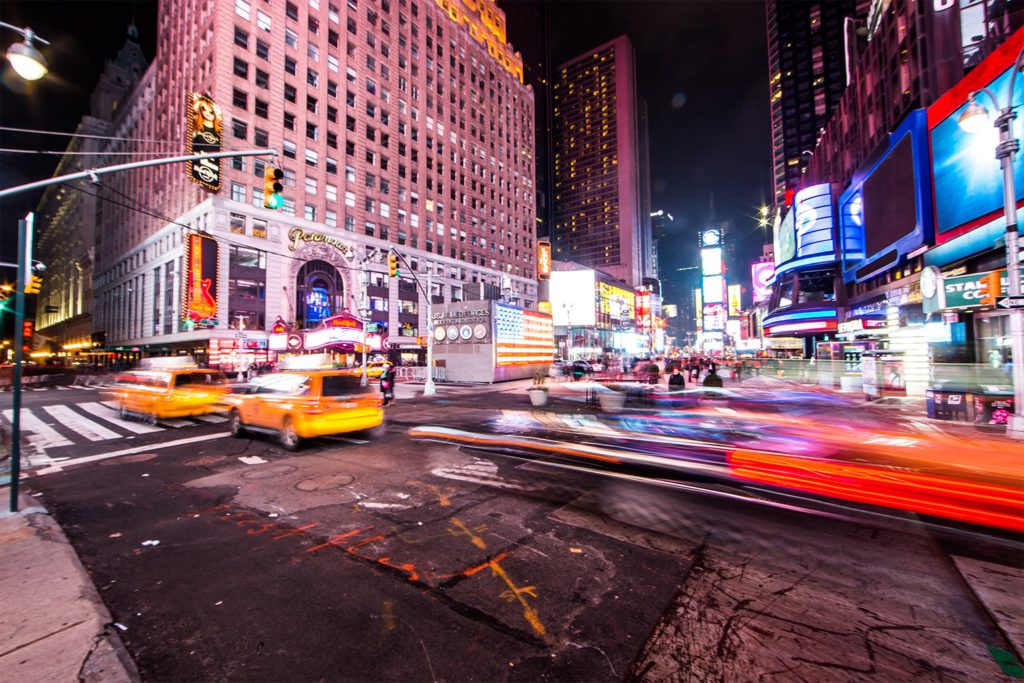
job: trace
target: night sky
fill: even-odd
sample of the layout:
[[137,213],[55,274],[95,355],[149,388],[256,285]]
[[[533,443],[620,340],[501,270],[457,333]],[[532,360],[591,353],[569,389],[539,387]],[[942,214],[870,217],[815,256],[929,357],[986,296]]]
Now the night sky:
[[[675,216],[676,229],[693,234],[709,220],[710,195],[714,193],[717,218],[736,221],[739,261],[750,261],[759,253],[763,238],[755,226],[756,207],[771,196],[770,128],[767,81],[767,56],[764,2],[757,0],[693,2],[581,2],[549,2],[551,64],[556,65],[626,32],[636,48],[639,89],[649,108],[650,126],[652,209],[664,209]],[[106,60],[113,58],[124,42],[128,23],[135,17],[143,50],[150,59],[154,55],[156,2],[8,1],[0,4],[0,21],[29,27],[54,44],[43,49],[51,69],[43,80],[26,88],[4,61],[0,97],[0,125],[71,132],[88,108],[88,98]],[[535,19],[543,14],[541,3],[531,0],[498,3],[507,12],[509,40],[530,64],[543,61],[543,40]],[[0,186],[5,188],[50,176],[60,157],[0,153]],[[37,204],[40,193],[27,193],[0,204],[1,260],[14,260],[16,220]],[[67,139],[0,132],[0,148],[62,150]],[[2,49],[19,40],[15,32],[2,30]]]

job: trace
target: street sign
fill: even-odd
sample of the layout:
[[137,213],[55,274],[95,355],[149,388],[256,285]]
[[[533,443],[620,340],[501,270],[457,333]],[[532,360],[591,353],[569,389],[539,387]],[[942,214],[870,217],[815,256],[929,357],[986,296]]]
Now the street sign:
[[1006,297],[1002,298],[997,301],[997,306],[1002,308],[1009,309],[1024,308],[1024,296],[1016,296],[1014,297]]

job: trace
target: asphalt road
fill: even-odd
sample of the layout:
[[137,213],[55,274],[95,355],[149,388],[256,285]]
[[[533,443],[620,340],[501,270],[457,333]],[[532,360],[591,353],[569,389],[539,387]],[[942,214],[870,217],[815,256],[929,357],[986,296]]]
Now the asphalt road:
[[[123,639],[145,680],[458,680],[868,680],[1000,680],[1001,673],[987,648],[1007,645],[955,570],[943,545],[911,517],[874,524],[795,512],[563,470],[488,453],[408,440],[407,428],[423,423],[485,428],[489,420],[526,410],[524,396],[493,393],[404,402],[389,411],[387,428],[376,439],[318,439],[292,455],[264,437],[231,440],[220,423],[196,423],[137,434],[79,405],[99,398],[56,391],[50,396],[27,394],[26,407],[46,420],[60,404],[123,436],[92,441],[56,418],[50,426],[73,445],[55,446],[36,457],[37,475],[26,482],[59,520],[121,628]],[[973,536],[961,536],[956,552],[988,557],[995,551]]]

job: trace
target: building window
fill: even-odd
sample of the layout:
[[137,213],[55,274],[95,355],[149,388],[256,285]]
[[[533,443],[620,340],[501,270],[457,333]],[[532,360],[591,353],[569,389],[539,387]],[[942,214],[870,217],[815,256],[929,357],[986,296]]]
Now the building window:
[[287,101],[292,103],[296,103],[297,99],[297,92],[295,87],[285,83],[284,90],[284,96]]
[[262,118],[268,118],[269,109],[269,105],[268,103],[257,98],[254,102],[254,111],[256,115]]
[[294,114],[288,112],[284,112],[283,117],[283,122],[284,128],[288,130],[295,131],[296,129],[296,118]]
[[246,197],[245,195],[246,191],[246,186],[238,183],[232,182],[231,185],[231,200],[245,203]]
[[262,208],[264,199],[263,195],[263,191],[262,187],[253,187],[251,190],[251,204],[255,207]]
[[249,22],[250,19],[250,4],[245,0],[235,0],[235,14]]
[[232,169],[244,172],[245,170],[245,157],[233,157],[231,161]]
[[232,244],[229,248],[228,293],[229,328],[239,330],[262,330],[265,326],[266,294],[266,252]]
[[355,221],[354,217],[350,216],[346,216],[344,220],[345,226],[345,230],[350,232],[354,232],[355,228]]
[[286,73],[293,75],[297,75],[297,63],[295,59],[290,57],[285,57],[285,61],[284,66]]
[[269,89],[269,74],[259,69],[256,69],[255,81],[257,86],[263,89]]
[[399,313],[414,314],[418,314],[418,302],[401,299],[399,301]]
[[288,215],[295,215],[295,204],[294,200],[288,199],[286,197],[283,201],[282,212]]
[[234,43],[239,47],[247,49],[248,47],[248,33],[239,27],[235,26],[234,29]]
[[291,2],[286,2],[286,14],[287,18],[296,21],[298,20],[298,9],[296,5]]
[[355,196],[354,192],[346,191],[345,194],[345,205],[351,208],[355,208]]
[[286,158],[296,159],[296,147],[295,143],[284,139],[283,144],[283,153]]
[[307,122],[306,127],[306,137],[314,141],[318,139],[318,126],[312,123]]
[[329,227],[337,227],[337,215],[336,211],[330,210],[325,210],[325,225]]
[[271,18],[266,14],[261,11],[257,11],[257,19],[256,21],[257,27],[265,31],[270,32],[272,27]]
[[316,178],[308,177],[308,175],[305,179],[305,189],[306,193],[316,195],[317,193],[317,182]]
[[307,149],[305,153],[305,159],[307,166],[316,167],[318,163],[318,155],[315,151]]
[[256,128],[254,131],[254,143],[257,147],[262,148],[268,147],[269,143],[269,137],[267,131]]
[[230,232],[243,235],[246,234],[246,219],[245,215],[236,213],[230,213],[230,221],[229,226]]
[[337,188],[335,185],[327,184],[325,186],[325,200],[332,202],[337,202]]
[[267,221],[254,218],[252,222],[252,236],[259,238],[267,238]]
[[375,236],[375,224],[367,220],[364,225],[364,231],[366,235],[371,236]]
[[269,45],[261,40],[257,39],[256,44],[256,56],[264,60],[269,60]]
[[285,34],[285,42],[288,47],[295,49],[297,49],[298,42],[297,39],[297,34],[290,30],[286,29]]
[[247,78],[248,74],[248,63],[242,60],[235,56],[233,63],[233,73],[237,76],[243,78]]
[[316,221],[316,206],[311,204],[304,204],[304,218],[308,221],[312,222]]

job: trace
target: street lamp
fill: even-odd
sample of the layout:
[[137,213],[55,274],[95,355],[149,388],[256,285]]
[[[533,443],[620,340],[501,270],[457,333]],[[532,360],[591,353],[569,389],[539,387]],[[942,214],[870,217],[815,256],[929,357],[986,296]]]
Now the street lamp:
[[48,70],[45,58],[32,44],[34,40],[49,46],[49,42],[39,37],[29,27],[21,28],[0,21],[0,27],[11,29],[23,35],[24,41],[13,44],[7,51],[6,56],[12,67],[24,80],[35,81],[45,76]]
[[[1010,78],[1006,106],[1001,107],[995,94],[987,88],[970,93],[967,106],[959,118],[958,123],[965,132],[974,133],[981,131],[988,118],[988,110],[976,100],[981,92],[989,97],[998,113],[993,123],[999,132],[999,141],[996,147],[996,157],[1000,162],[1003,174],[1003,197],[1006,232],[1005,246],[1007,263],[1008,293],[1011,299],[1021,296],[1021,288],[1014,166],[1014,156],[1021,146],[1013,136],[1013,122],[1017,115],[1013,108],[1013,99],[1015,79],[1024,58],[1024,48],[1015,59]],[[1012,378],[1014,390],[1014,413],[1008,417],[1007,435],[1013,438],[1024,439],[1024,364],[1024,310],[1011,306],[1009,311],[1012,360]]]

